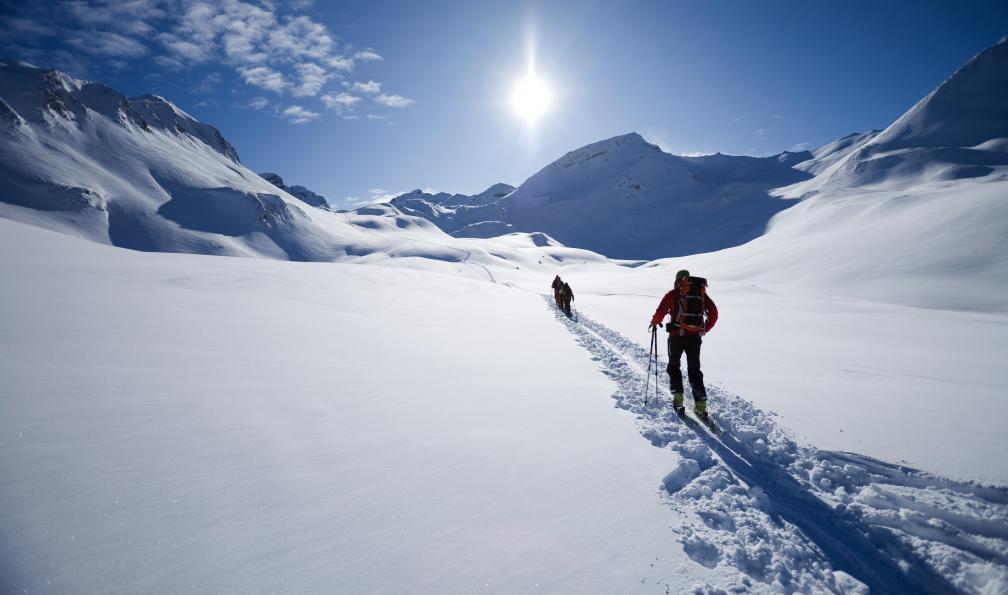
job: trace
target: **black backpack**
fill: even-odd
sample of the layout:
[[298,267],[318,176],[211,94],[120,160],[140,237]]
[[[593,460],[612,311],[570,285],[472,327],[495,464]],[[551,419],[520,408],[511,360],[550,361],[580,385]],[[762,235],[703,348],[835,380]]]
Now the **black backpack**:
[[703,278],[690,276],[684,276],[676,281],[675,289],[678,293],[678,299],[672,319],[672,324],[684,331],[693,332],[700,332],[705,330],[705,322],[704,317],[707,280]]

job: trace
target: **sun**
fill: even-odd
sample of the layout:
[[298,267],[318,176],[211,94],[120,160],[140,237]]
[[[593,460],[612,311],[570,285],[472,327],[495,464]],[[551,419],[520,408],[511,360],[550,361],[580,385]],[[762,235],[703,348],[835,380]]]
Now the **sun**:
[[515,113],[532,125],[543,115],[548,111],[552,101],[552,94],[547,84],[532,73],[530,73],[514,84],[511,95],[511,106]]

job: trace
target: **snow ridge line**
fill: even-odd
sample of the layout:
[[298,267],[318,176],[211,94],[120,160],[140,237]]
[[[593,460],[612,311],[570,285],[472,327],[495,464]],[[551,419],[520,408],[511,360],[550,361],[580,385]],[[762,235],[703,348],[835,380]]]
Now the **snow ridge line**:
[[672,411],[666,390],[657,405],[645,407],[642,400],[648,354],[640,345],[582,314],[572,321],[554,308],[555,315],[616,383],[615,406],[637,414],[642,435],[657,447],[668,447],[681,457],[678,466],[662,480],[668,503],[687,518],[679,538],[689,558],[707,567],[729,566],[738,572],[723,588],[766,591],[916,593],[1001,593],[1008,586],[1008,489],[946,479],[850,453],[822,451],[798,445],[774,419],[748,401],[715,386],[707,389],[714,414],[726,434],[715,437],[698,424],[683,423]]

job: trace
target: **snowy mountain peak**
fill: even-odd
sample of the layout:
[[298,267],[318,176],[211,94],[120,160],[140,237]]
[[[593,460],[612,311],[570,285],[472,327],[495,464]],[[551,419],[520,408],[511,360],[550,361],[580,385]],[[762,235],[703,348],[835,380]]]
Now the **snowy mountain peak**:
[[893,149],[907,147],[973,147],[995,138],[1008,138],[1008,44],[1003,38],[999,43],[979,53],[885,130],[874,140],[874,145]]
[[817,177],[780,190],[780,196],[799,198],[841,189],[871,186],[880,188],[905,186],[928,181],[947,181],[971,178],[988,178],[998,169],[1008,165],[1008,43],[1003,41],[979,53],[884,130],[849,136],[814,150],[813,158],[796,167]]
[[144,95],[128,100],[150,127],[166,131],[188,134],[198,139],[235,162],[240,160],[233,146],[225,139],[218,129],[210,125],[200,122],[168,100],[158,95]]
[[485,204],[489,202],[493,202],[506,196],[515,190],[515,187],[505,183],[497,183],[492,185],[482,192],[472,197],[472,204]]
[[637,132],[630,133],[595,142],[569,152],[551,165],[555,167],[567,168],[601,158],[599,162],[606,162],[613,158],[628,157],[636,157],[651,153],[661,153],[660,148],[649,143]]
[[155,95],[146,95],[130,99],[107,85],[77,79],[55,69],[40,69],[16,60],[2,59],[0,63],[0,98],[6,106],[0,108],[0,116],[7,127],[16,127],[19,120],[33,124],[66,129],[71,121],[77,125],[97,115],[138,133],[149,133],[152,129],[189,136],[205,144],[235,162],[239,161],[237,153],[216,128],[200,122],[163,97]]

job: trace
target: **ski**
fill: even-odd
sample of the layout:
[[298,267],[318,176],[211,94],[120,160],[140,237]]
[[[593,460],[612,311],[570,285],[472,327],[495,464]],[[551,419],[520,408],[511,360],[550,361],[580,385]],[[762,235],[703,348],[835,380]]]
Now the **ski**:
[[703,425],[713,434],[718,435],[722,433],[721,429],[709,415],[701,416],[695,414],[691,415],[686,414],[685,408],[675,408],[675,413],[685,422],[689,425],[697,424],[698,423]]

